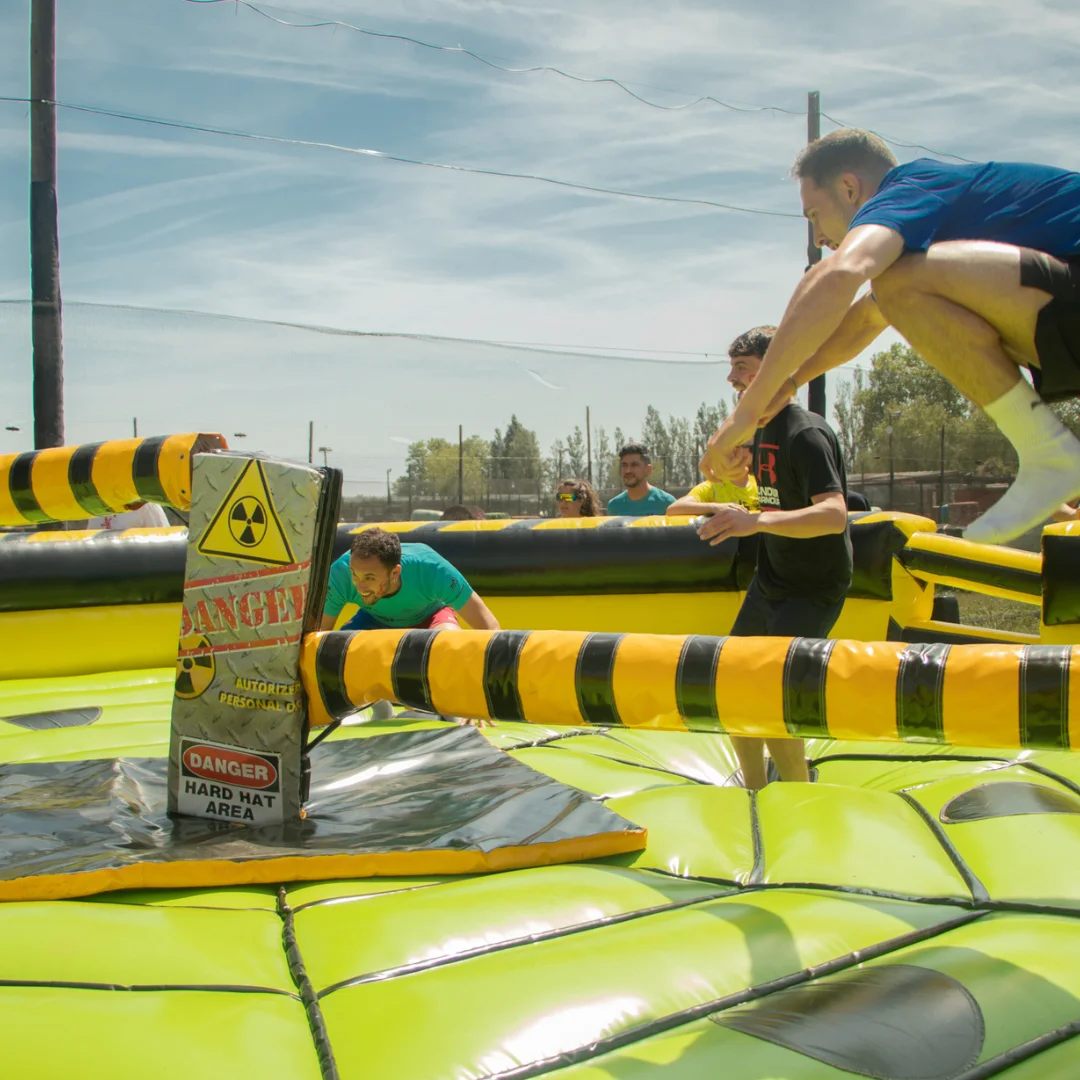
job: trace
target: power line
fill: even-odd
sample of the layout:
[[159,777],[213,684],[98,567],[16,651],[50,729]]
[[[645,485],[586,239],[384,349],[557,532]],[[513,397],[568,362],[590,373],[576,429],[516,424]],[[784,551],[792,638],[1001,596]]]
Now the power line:
[[[268,20],[282,26],[301,29],[338,28],[379,39],[399,41],[430,50],[466,56],[490,68],[511,74],[551,73],[573,81],[589,84],[605,84],[617,87],[641,103],[663,111],[680,111],[700,104],[711,103],[732,111],[746,113],[772,112],[796,116],[805,115],[805,111],[794,110],[777,106],[761,106],[739,105],[708,95],[702,95],[680,105],[663,105],[649,100],[636,93],[625,83],[613,77],[578,74],[550,65],[538,65],[520,68],[504,66],[485,56],[460,46],[450,46],[426,41],[404,34],[378,31],[334,19],[322,19],[306,22],[292,22],[278,17],[248,0],[183,0],[187,3],[204,4],[232,3],[246,8]],[[684,91],[652,86],[648,88],[670,93],[691,96]],[[301,13],[279,9],[296,17],[303,17]]]
[[[622,363],[641,363],[670,366],[687,365],[705,368],[727,363],[727,356],[701,350],[639,349],[628,347],[564,344],[512,342],[494,339],[468,338],[394,331],[368,331],[191,309],[175,309],[146,305],[72,300],[65,300],[65,307],[108,310],[182,317],[203,318],[235,323],[277,327],[334,336],[370,339],[402,340],[459,345],[482,345],[517,351],[545,350],[552,355],[614,361]],[[28,299],[0,298],[0,306],[29,307]],[[702,360],[655,360],[654,355],[693,356],[706,358]],[[632,356],[613,356],[604,354],[617,352],[636,353]],[[642,351],[653,356],[641,356]]]
[[[877,136],[890,145],[902,148],[921,150],[939,157],[948,158],[970,164],[980,164],[977,161],[958,155],[934,149],[919,143],[899,141],[872,129],[864,129]],[[822,111],[821,115],[841,128],[849,128],[855,126],[834,117]]]
[[[802,215],[720,202],[714,200],[643,193],[604,187],[539,175],[415,159],[368,148],[352,147],[320,141],[294,139],[285,137],[210,126],[166,118],[143,115],[61,101],[45,101],[50,105],[70,111],[102,116],[150,125],[254,141],[327,150],[447,171],[503,178],[527,180],[591,193],[638,200],[685,205],[695,205],[753,215],[793,219],[801,219]],[[0,95],[0,101],[33,104],[33,99]]]
[[[772,112],[792,116],[806,116],[806,111],[771,105],[739,105],[704,93],[695,97],[688,91],[652,86],[648,87],[663,92],[693,97],[691,101],[678,105],[664,105],[651,101],[632,90],[628,84],[611,76],[597,76],[575,73],[550,65],[537,65],[525,67],[510,67],[497,63],[492,59],[462,46],[450,46],[427,41],[404,34],[373,30],[340,20],[326,18],[303,22],[293,22],[276,16],[249,0],[184,0],[185,3],[204,4],[232,3],[237,7],[243,6],[259,16],[284,27],[298,29],[338,28],[379,39],[404,42],[425,49],[468,57],[490,68],[510,74],[551,73],[576,82],[595,85],[605,84],[616,87],[644,105],[663,111],[681,111],[702,104],[714,104],[731,111],[746,113]],[[900,148],[921,150],[936,156],[974,164],[979,163],[963,156],[933,149],[920,143],[898,140],[875,130],[866,128],[889,144]],[[823,116],[839,127],[856,127],[822,112]],[[303,19],[302,13],[278,8],[287,14]]]

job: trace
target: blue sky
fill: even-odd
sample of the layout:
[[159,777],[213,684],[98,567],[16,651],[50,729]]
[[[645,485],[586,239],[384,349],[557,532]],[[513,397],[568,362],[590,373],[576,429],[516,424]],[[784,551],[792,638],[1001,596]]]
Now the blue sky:
[[[65,110],[60,115],[61,248],[69,442],[126,435],[136,414],[142,432],[196,429],[248,432],[250,445],[295,457],[305,454],[309,418],[356,491],[372,491],[412,438],[475,432],[487,436],[514,411],[547,442],[581,422],[588,403],[596,424],[634,429],[648,404],[686,414],[719,395],[723,368],[693,366],[751,324],[776,320],[805,265],[805,227],[801,220],[587,194],[531,181],[448,172],[331,150],[241,140]],[[672,112],[648,107],[613,85],[578,83],[551,73],[508,74],[459,55],[336,28],[289,29],[237,4],[151,0],[59,1],[58,96],[63,102],[480,168],[537,174],[592,185],[798,214],[797,191],[785,175],[805,136],[805,116],[736,111],[708,102]],[[699,2],[638,0],[407,0],[297,0],[286,8],[258,5],[284,21],[337,20],[474,51],[512,68],[551,64],[582,75],[615,77],[657,104],[680,105],[706,94],[734,103],[803,110],[807,89],[820,89],[825,111],[847,122],[963,157],[1036,160],[1080,169],[1074,82],[1080,17],[1070,0],[936,0]],[[27,298],[27,105],[0,103],[0,300]],[[373,332],[563,344],[668,358],[664,366],[590,357],[563,357],[461,344],[306,333],[254,323],[154,315],[85,304],[181,309]],[[5,423],[31,425],[27,308],[0,304],[0,377]],[[0,95],[26,96],[29,1],[0,6]],[[0,451],[24,448],[26,432],[1,435]]]

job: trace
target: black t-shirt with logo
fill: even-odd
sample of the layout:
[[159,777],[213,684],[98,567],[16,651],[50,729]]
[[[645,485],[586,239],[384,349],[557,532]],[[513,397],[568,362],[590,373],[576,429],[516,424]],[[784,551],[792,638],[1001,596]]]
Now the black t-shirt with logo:
[[[813,497],[837,491],[846,494],[846,475],[837,437],[823,418],[792,402],[758,431],[754,445],[754,466],[761,510],[797,510],[811,506]],[[762,532],[759,537],[757,572],[758,584],[766,598],[778,600],[794,597],[811,597],[832,603],[844,597],[852,578],[852,549],[848,528],[844,532],[800,540]]]

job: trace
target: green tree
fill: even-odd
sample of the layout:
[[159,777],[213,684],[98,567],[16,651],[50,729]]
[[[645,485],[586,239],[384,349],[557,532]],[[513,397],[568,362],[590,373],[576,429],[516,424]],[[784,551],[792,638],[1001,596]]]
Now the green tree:
[[573,433],[566,438],[566,471],[570,476],[578,478],[586,478],[588,474],[588,463],[586,441],[580,426],[575,426]]
[[837,396],[836,423],[845,458],[854,469],[869,472],[937,470],[942,464],[942,435],[944,431],[944,466],[948,469],[985,476],[1005,476],[1015,469],[1015,453],[993,423],[907,345],[897,344],[873,357],[868,373],[856,372],[850,387],[842,387]]
[[520,423],[513,414],[504,434],[498,428],[490,445],[490,474],[493,480],[536,480],[541,466],[541,452],[536,434]]
[[[416,499],[432,499],[456,501],[458,493],[459,446],[439,437],[411,443],[407,452],[405,473],[394,481],[394,488],[396,495]],[[463,495],[468,501],[479,502],[483,497],[484,481],[489,459],[490,441],[473,434],[463,441],[462,452]]]

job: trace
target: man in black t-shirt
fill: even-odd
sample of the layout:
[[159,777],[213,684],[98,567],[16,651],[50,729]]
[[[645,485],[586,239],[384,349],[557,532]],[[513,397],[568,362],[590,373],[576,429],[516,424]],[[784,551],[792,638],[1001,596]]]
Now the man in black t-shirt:
[[[827,637],[840,613],[852,574],[852,550],[848,529],[845,471],[837,437],[822,417],[804,410],[792,397],[757,433],[752,447],[743,449],[747,466],[753,465],[761,510],[758,515],[735,503],[721,508],[699,528],[699,535],[714,545],[731,536],[760,535],[756,570],[730,634],[737,636]],[[767,782],[764,760],[765,742],[783,780],[809,781],[803,740],[732,737],[747,789],[761,789]],[[737,338],[728,351],[733,365],[728,380],[741,394],[757,374],[775,328],[758,326]]]

